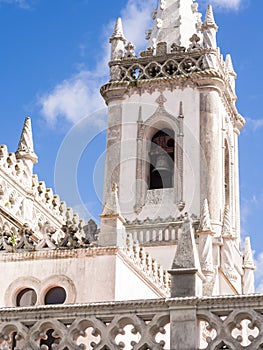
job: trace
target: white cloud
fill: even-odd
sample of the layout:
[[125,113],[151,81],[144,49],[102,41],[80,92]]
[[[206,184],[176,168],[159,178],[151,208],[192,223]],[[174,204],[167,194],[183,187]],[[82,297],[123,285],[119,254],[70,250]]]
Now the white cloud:
[[123,25],[126,39],[132,42],[136,45],[138,49],[145,45],[146,45],[145,36],[145,30],[150,29],[152,22],[151,15],[152,11],[156,6],[156,0],[148,0],[144,1],[138,0],[129,0],[125,8],[121,12],[122,17],[123,21]]
[[250,127],[253,131],[257,131],[259,129],[263,127],[263,119],[258,119],[246,118],[246,120],[248,127]]
[[54,87],[51,93],[43,95],[39,100],[39,102],[42,106],[41,111],[44,116],[50,125],[54,125],[59,117],[62,117],[71,122],[74,123],[76,122],[85,116],[95,111],[104,105],[99,93],[98,86],[101,77],[96,77],[96,75],[86,70],[82,70],[71,78],[63,81]]
[[[41,113],[50,125],[55,125],[59,118],[63,118],[72,123],[76,122],[83,118],[88,116],[104,106],[104,102],[100,96],[99,89],[108,79],[108,74],[109,70],[108,65],[110,48],[107,40],[113,31],[114,25],[114,21],[107,25],[105,32],[105,39],[101,46],[103,54],[95,65],[94,70],[90,71],[86,69],[82,69],[74,75],[57,84],[52,90],[41,96],[38,100],[41,107]],[[154,0],[147,0],[142,3],[141,0],[128,0],[125,8],[121,11],[125,35],[128,41],[134,42],[139,50],[146,43],[143,35],[145,31],[151,24],[151,11],[156,3]],[[101,120],[97,122],[103,124]]]
[[200,3],[201,4],[207,4],[209,3],[213,5],[214,7],[223,9],[234,10],[238,10],[242,4],[244,0],[201,0]]
[[32,3],[33,0],[0,0],[0,3],[14,4],[19,6],[20,7],[25,9],[29,9],[31,7]]

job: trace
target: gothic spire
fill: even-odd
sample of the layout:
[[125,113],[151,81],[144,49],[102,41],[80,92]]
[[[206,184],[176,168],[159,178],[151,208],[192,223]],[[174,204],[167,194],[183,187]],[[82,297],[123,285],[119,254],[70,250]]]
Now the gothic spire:
[[218,26],[216,24],[214,17],[213,10],[211,5],[208,5],[205,18],[203,25],[203,29],[204,28],[210,27],[215,29],[218,30]]
[[118,189],[117,184],[114,183],[112,186],[112,190],[104,207],[102,214],[100,215],[101,221],[101,227],[99,237],[99,245],[104,246],[125,246],[127,237],[126,232],[125,225],[124,227],[125,219],[122,217],[118,197]]
[[191,219],[186,215],[183,222],[181,235],[179,239],[178,245],[173,262],[172,269],[180,269],[195,268],[201,271],[200,264],[197,249],[194,236],[194,232]]
[[250,237],[246,237],[245,239],[244,252],[244,268],[249,269],[255,270],[255,266],[253,258],[253,253],[251,247]]
[[126,40],[124,36],[122,22],[121,18],[119,16],[116,21],[114,30],[113,34],[110,39],[110,42],[115,39],[119,39],[123,41],[127,41]]
[[232,61],[231,55],[229,54],[227,54],[226,57],[225,64],[226,70],[228,73],[233,75],[236,76],[236,73],[235,73]]
[[117,60],[122,58],[124,54],[124,46],[126,42],[123,31],[122,22],[121,17],[117,18],[115,26],[114,31],[109,41],[111,44],[111,60]]
[[218,26],[216,25],[213,13],[213,10],[211,5],[208,5],[206,13],[205,20],[202,26],[203,34],[204,47],[214,49],[218,48],[217,47],[217,42],[216,35],[218,28]]
[[250,238],[246,236],[244,249],[243,266],[244,270],[243,281],[243,290],[243,294],[251,294],[255,292],[254,289],[254,274],[255,266],[253,258],[253,253],[251,247]]
[[158,8],[154,15],[154,23],[152,31],[147,31],[149,40],[148,47],[152,47],[155,48],[158,43],[166,41],[169,53],[173,43],[180,46],[189,47],[189,40],[193,35],[197,33],[198,28],[200,25],[200,15],[197,10],[198,8],[197,3],[194,3],[193,0],[160,0]]
[[33,164],[37,162],[38,158],[34,151],[33,142],[32,128],[31,124],[31,120],[28,116],[25,120],[23,128],[18,146],[16,153],[16,157],[19,159],[26,159],[31,160]]

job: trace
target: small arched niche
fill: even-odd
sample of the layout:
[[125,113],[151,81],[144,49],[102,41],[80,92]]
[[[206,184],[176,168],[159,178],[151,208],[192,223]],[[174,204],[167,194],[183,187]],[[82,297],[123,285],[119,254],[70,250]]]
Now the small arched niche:
[[173,187],[174,169],[174,158],[175,150],[174,131],[167,128],[165,128],[160,130],[156,130],[154,134],[151,139],[151,142],[149,154],[150,167],[149,172],[149,189],[156,189],[171,188]]

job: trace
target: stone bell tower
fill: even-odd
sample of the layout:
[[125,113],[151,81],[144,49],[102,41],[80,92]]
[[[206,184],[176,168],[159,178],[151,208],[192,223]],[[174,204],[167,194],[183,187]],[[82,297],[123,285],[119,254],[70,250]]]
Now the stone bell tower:
[[236,109],[235,76],[230,54],[224,59],[217,44],[216,36],[218,28],[215,22],[212,7],[208,6],[204,20],[198,10],[198,4],[192,0],[161,0],[157,9],[153,13],[153,29],[146,31],[147,46],[144,51],[136,54],[134,44],[126,41],[123,31],[121,19],[117,20],[114,32],[110,39],[111,46],[110,81],[101,88],[101,93],[108,107],[108,119],[107,152],[105,170],[104,207],[110,201],[112,184],[117,183],[120,212],[125,221],[126,231],[132,233],[133,237],[155,254],[168,269],[172,266],[172,254],[169,259],[169,247],[176,247],[180,238],[180,229],[186,212],[192,223],[202,271],[206,278],[207,288],[219,294],[222,290],[235,293],[242,293],[243,264],[240,249],[240,218],[239,195],[238,154],[238,135],[246,122]]

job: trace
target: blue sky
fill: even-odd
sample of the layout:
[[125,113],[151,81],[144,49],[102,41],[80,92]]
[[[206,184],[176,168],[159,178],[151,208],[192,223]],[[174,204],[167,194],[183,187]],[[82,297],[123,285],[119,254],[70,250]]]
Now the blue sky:
[[[105,142],[106,111],[98,89],[108,78],[107,62],[109,50],[108,38],[112,33],[116,16],[123,16],[126,39],[135,43],[137,48],[145,48],[144,31],[151,26],[150,12],[157,4],[157,0],[117,0],[113,1],[67,0],[0,0],[0,116],[1,120],[0,143],[8,145],[9,151],[15,151],[25,116],[30,115],[33,122],[35,150],[40,160],[34,170],[49,187],[53,187],[69,205],[80,209],[81,202],[85,203],[88,209],[88,214],[96,218],[100,212],[100,198],[103,179],[101,175]],[[240,175],[242,226],[242,235],[251,235],[252,244],[260,267],[263,263],[263,244],[261,219],[263,212],[263,164],[262,160],[263,146],[263,116],[262,107],[263,91],[261,84],[263,77],[260,61],[262,50],[262,20],[263,2],[252,0],[213,0],[216,21],[219,26],[218,42],[223,54],[231,53],[235,69],[238,75],[237,83],[238,105],[239,112],[247,119],[247,124],[240,137]],[[258,285],[263,281],[263,272],[259,266],[257,271]],[[203,0],[198,2],[203,13],[208,1]],[[81,141],[78,147],[71,147],[76,140]],[[73,158],[76,168],[70,165]],[[263,290],[263,283],[259,290]]]

